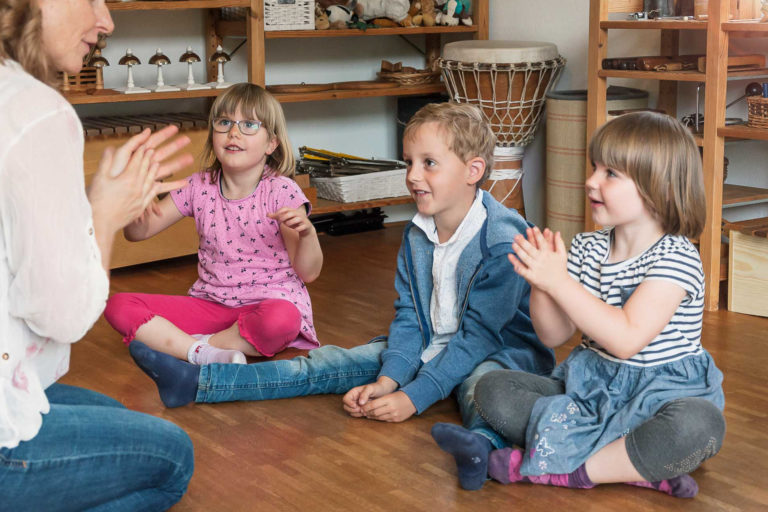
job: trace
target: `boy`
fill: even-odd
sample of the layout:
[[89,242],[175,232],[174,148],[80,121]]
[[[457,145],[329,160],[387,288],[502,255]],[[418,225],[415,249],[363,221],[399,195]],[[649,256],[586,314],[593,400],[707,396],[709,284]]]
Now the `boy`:
[[347,349],[329,345],[310,351],[308,357],[244,365],[226,364],[196,366],[154,351],[134,340],[129,348],[138,365],[155,380],[166,407],[177,407],[193,401],[206,402],[277,399],[311,394],[344,393],[343,408],[352,416],[391,422],[405,421],[456,390],[464,426],[471,432],[459,439],[449,424],[437,424],[432,433],[439,445],[456,457],[461,485],[469,490],[481,487],[486,478],[487,460],[465,460],[465,453],[489,452],[506,444],[476,412],[473,403],[474,385],[483,373],[506,367],[548,376],[554,365],[554,353],[541,344],[535,334],[528,313],[530,286],[510,268],[507,256],[514,236],[525,231],[528,223],[513,210],[509,210],[479,188],[489,173],[496,139],[478,108],[467,104],[429,104],[416,113],[406,127],[404,135],[404,159],[408,165],[407,184],[419,212],[406,228],[398,257],[395,286],[399,296],[395,303],[396,314],[387,337],[377,338],[365,345]]

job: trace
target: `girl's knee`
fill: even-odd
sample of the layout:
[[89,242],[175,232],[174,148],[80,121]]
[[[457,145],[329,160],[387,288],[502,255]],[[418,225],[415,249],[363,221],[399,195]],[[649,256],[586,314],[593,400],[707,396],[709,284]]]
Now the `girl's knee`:
[[271,356],[285,349],[291,341],[295,340],[299,334],[301,326],[301,314],[293,304],[287,301],[274,299],[262,302],[259,307],[240,316],[238,322],[241,335],[263,355]]
[[673,430],[679,443],[690,443],[707,452],[706,458],[713,456],[720,450],[724,439],[726,427],[724,416],[720,410],[709,401],[701,398],[686,398],[672,401],[664,407],[660,413],[670,418],[675,423]]

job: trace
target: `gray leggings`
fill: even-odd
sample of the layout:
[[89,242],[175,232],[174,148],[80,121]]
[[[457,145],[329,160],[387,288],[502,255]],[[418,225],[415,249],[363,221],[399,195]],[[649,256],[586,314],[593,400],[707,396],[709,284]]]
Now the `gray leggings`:
[[[629,457],[636,470],[648,481],[658,481],[689,473],[720,450],[725,434],[725,420],[720,410],[709,401],[699,398],[681,398],[667,403],[658,410],[656,414],[627,435],[625,442]],[[525,435],[534,404],[539,397],[561,394],[565,392],[562,381],[518,371],[501,370],[487,373],[478,381],[475,391],[475,405],[479,414],[512,445],[525,446]]]

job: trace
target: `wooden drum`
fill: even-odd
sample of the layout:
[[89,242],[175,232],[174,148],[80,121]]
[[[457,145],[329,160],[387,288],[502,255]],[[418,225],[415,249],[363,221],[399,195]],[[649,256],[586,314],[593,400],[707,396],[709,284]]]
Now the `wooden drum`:
[[458,103],[470,103],[480,107],[497,138],[493,169],[485,187],[501,202],[507,206],[515,208],[524,216],[524,207],[521,181],[523,174],[522,163],[524,147],[531,142],[540,119],[546,95],[554,86],[565,63],[554,44],[541,42],[468,40],[449,43],[444,46],[442,56],[438,61],[451,100]]

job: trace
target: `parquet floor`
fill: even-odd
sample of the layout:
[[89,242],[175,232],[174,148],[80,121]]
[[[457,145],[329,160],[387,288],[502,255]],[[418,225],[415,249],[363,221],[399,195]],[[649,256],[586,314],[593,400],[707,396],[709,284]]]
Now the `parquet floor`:
[[[702,490],[694,500],[677,500],[650,490],[612,484],[584,491],[521,484],[504,486],[489,481],[481,491],[467,492],[458,487],[453,460],[436,446],[428,432],[436,421],[460,422],[458,412],[451,399],[437,404],[422,415],[397,425],[347,417],[341,407],[340,396],[318,396],[276,401],[188,406],[170,411],[162,406],[153,383],[135,366],[118,336],[102,318],[73,350],[71,371],[61,382],[87,387],[113,396],[131,408],[171,420],[185,429],[194,441],[197,466],[187,494],[172,511],[425,511],[502,510],[533,511],[573,510],[626,512],[673,509],[684,511],[768,511],[768,437],[765,433],[768,413],[768,319],[720,311],[705,314],[704,342],[725,374],[727,434],[723,450],[694,474]],[[395,259],[403,227],[395,226],[383,230],[339,237],[321,236],[326,261],[322,276],[310,286],[318,334],[323,343],[351,347],[386,331],[393,314]],[[196,277],[196,263],[192,257],[113,272],[112,292],[125,291],[183,294]],[[574,342],[557,351],[558,360],[564,359]],[[296,350],[280,357],[300,354]]]

